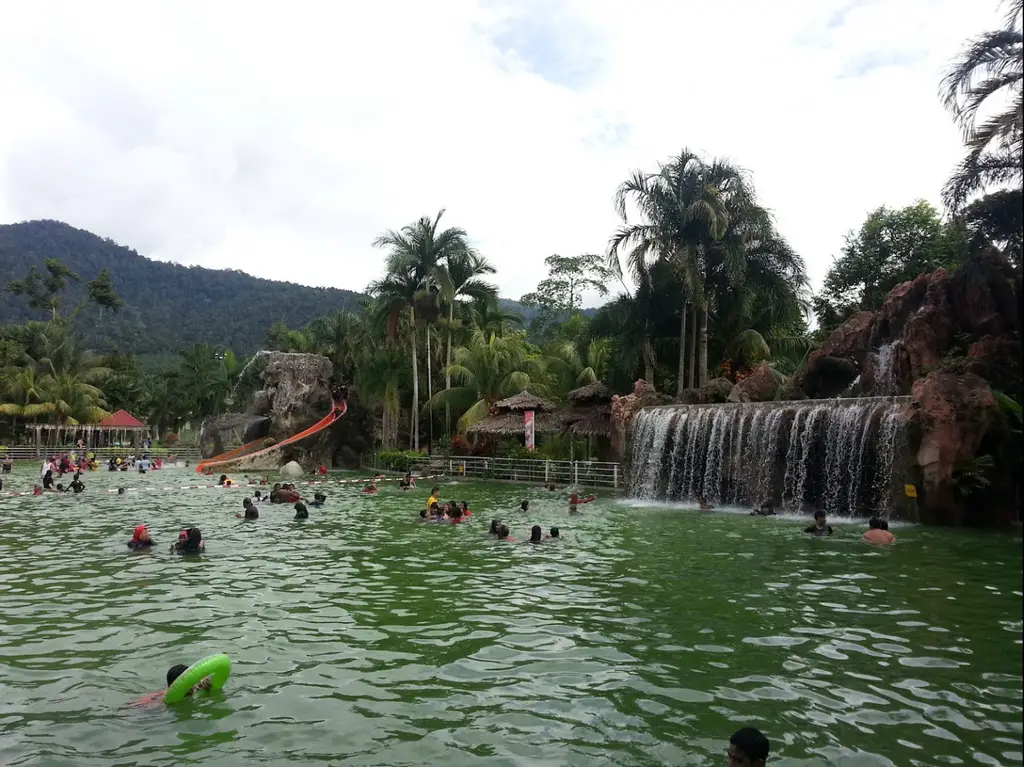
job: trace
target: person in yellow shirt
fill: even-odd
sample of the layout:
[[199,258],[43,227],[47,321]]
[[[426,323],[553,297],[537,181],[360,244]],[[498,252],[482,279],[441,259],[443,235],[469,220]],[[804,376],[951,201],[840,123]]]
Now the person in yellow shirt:
[[430,496],[426,503],[426,508],[428,513],[433,505],[439,503],[438,499],[439,491],[439,487],[434,486],[431,490]]

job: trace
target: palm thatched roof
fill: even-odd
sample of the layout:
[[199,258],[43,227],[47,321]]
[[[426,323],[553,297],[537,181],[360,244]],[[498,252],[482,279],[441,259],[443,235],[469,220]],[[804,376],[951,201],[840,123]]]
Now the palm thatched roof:
[[550,401],[532,394],[524,390],[518,394],[508,398],[495,402],[494,407],[499,413],[504,412],[523,412],[531,410],[540,413],[550,412],[555,410],[555,405]]
[[565,430],[574,435],[588,437],[594,436],[603,437],[611,437],[611,410],[610,405],[590,405],[588,406],[573,407],[563,411],[559,414],[564,425]]
[[[525,433],[525,420],[522,412],[507,412],[487,417],[468,427],[467,433],[474,434],[481,434],[512,435]],[[558,433],[564,431],[565,425],[557,414],[537,413],[535,417],[534,427],[535,433]]]
[[614,393],[600,380],[591,384],[576,389],[569,392],[568,397],[569,401],[574,407],[588,405],[610,403]]

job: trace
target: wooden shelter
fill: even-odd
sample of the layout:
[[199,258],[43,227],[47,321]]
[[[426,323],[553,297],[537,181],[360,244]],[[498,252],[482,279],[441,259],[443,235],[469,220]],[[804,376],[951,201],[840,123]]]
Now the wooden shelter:
[[602,382],[598,381],[570,392],[568,396],[570,407],[561,411],[560,416],[566,431],[574,436],[585,437],[611,437],[611,400],[614,393]]
[[144,439],[151,436],[151,428],[137,419],[125,410],[119,410],[96,424],[30,424],[25,428],[29,431],[34,432],[37,457],[41,455],[43,449],[55,449],[77,447],[77,441],[81,440],[85,449],[114,446],[131,446],[139,447]]
[[535,414],[534,428],[536,433],[558,433],[564,430],[554,403],[525,391],[494,403],[492,414],[469,427],[466,432],[473,434],[507,436],[525,433],[525,413],[532,410]]

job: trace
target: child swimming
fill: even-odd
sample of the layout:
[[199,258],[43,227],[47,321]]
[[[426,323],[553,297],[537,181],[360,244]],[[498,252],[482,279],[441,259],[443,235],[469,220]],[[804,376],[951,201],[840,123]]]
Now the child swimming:
[[[131,705],[139,707],[144,706],[151,706],[160,702],[166,693],[166,689],[147,695],[133,702]],[[170,688],[176,679],[189,668],[183,664],[178,664],[168,669],[166,676],[167,688]],[[209,691],[212,685],[212,677],[206,677],[196,684],[186,693],[186,697],[193,697],[194,693],[201,691]]]
[[133,533],[133,538],[127,544],[128,548],[136,549],[152,547],[154,543],[145,525],[141,524],[135,527]]

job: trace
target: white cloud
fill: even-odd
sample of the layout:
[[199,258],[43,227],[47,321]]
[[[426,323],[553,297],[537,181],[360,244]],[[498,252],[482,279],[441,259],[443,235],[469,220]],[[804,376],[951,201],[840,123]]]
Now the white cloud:
[[616,185],[634,168],[652,169],[684,145],[733,159],[751,171],[762,197],[819,282],[845,234],[878,204],[904,205],[921,196],[936,202],[943,180],[961,154],[959,135],[936,97],[941,71],[966,38],[998,23],[996,5],[988,0],[866,0],[858,2],[723,0],[717,3],[591,0],[555,3],[473,0],[355,3],[43,2],[8,5],[0,32],[0,91],[6,119],[0,122],[0,222],[54,217],[119,241],[155,258],[245,271],[267,277],[360,290],[380,272],[381,255],[369,246],[375,235],[446,206],[446,223],[462,225],[498,268],[502,293],[513,298],[531,289],[547,254],[602,251],[616,223],[611,203]]

